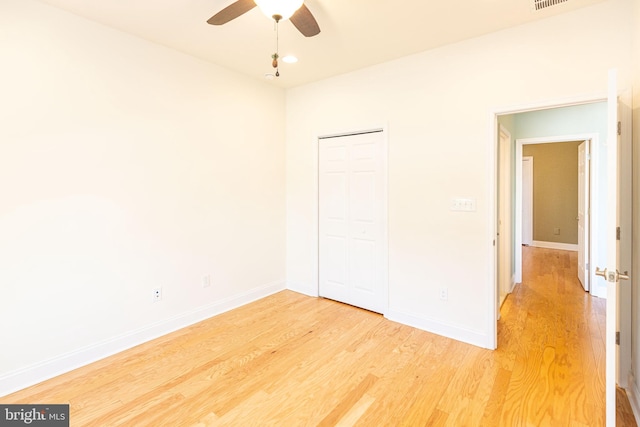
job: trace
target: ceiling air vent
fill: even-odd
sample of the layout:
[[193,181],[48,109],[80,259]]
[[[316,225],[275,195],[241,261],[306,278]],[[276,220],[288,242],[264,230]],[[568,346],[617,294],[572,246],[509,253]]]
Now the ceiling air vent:
[[567,0],[533,0],[533,9],[536,11],[540,10],[559,4],[569,1]]

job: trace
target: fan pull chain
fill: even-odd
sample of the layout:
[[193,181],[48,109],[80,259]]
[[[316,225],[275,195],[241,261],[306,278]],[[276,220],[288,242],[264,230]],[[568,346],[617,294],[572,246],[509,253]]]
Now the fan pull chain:
[[279,21],[282,17],[278,15],[274,15],[273,17],[275,22],[276,38],[276,50],[274,54],[272,56],[272,67],[276,69],[275,77],[280,77],[278,65],[279,53]]

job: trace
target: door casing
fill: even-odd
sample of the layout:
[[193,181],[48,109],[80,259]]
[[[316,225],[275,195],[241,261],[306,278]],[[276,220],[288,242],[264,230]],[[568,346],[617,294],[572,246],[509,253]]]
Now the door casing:
[[[498,116],[514,114],[554,108],[558,108],[607,101],[607,93],[605,89],[600,95],[583,97],[583,96],[567,98],[554,102],[552,101],[519,105],[515,107],[505,107],[490,109],[489,114],[489,132],[488,137],[492,142],[487,151],[487,163],[491,172],[491,179],[489,179],[487,194],[489,194],[488,204],[490,208],[488,223],[487,249],[489,253],[492,267],[489,272],[489,281],[492,285],[487,295],[487,302],[488,312],[486,329],[487,333],[486,348],[497,349],[498,337],[497,332],[498,310],[497,306],[498,302],[498,254],[496,241],[498,210],[497,201],[498,181],[499,129]],[[515,165],[516,171],[521,170],[521,163],[522,155]],[[521,227],[515,230],[515,237],[520,236],[520,245],[522,233]],[[521,282],[521,270],[519,278],[516,270],[516,283]],[[591,206],[595,206],[596,200],[591,196]],[[517,253],[514,253],[517,268]],[[596,171],[592,170],[592,175],[596,175]],[[591,223],[594,219],[592,214]]]
[[[533,144],[556,143],[583,141],[589,141],[590,146],[597,146],[598,142],[598,134],[590,133],[582,134],[557,135],[546,137],[516,139],[515,157],[516,169],[514,178],[515,182],[515,201],[516,205],[515,210],[515,241],[514,245],[515,257],[515,275],[517,284],[522,282],[522,210],[523,202],[522,198],[523,194],[522,187],[522,154],[524,145]],[[588,226],[589,230],[593,230],[597,223],[598,218],[597,213],[598,209],[592,209],[593,214],[589,216],[589,222]],[[596,191],[591,191],[587,206],[596,206],[598,195]],[[597,175],[594,173],[588,173],[589,182],[585,184],[590,188],[595,188]],[[597,248],[597,239],[589,238],[589,256],[598,252],[593,252]],[[592,158],[591,165],[597,165],[598,159],[597,150],[590,150]],[[589,277],[589,282],[593,283],[595,276],[592,268],[590,268]],[[596,296],[605,296],[601,294],[592,293]],[[589,266],[593,265],[588,257]],[[602,293],[607,289],[600,289]]]

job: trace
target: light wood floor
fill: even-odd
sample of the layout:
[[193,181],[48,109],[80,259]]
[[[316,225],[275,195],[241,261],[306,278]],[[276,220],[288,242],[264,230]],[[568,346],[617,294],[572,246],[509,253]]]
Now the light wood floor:
[[[583,292],[575,277],[576,253],[554,250],[525,248],[524,282],[506,299],[499,324],[499,350],[489,351],[388,321],[379,315],[328,300],[316,299],[285,291],[1,399],[2,403],[71,403],[71,426],[212,426],[216,425],[239,426],[423,426],[604,426],[604,345],[605,303]],[[618,425],[636,425],[623,392],[619,395]]]

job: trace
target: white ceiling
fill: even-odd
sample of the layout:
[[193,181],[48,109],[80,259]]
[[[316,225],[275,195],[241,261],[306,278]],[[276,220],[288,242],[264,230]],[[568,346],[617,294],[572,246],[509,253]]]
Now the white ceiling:
[[[532,10],[532,0],[305,0],[306,5],[314,15],[322,32],[313,38],[304,38],[290,22],[280,22],[280,55],[294,54],[301,60],[296,64],[280,64],[281,76],[270,82],[281,87],[292,87],[488,33],[566,12],[606,0],[571,0],[536,12]],[[106,25],[263,80],[265,73],[272,73],[271,55],[275,50],[275,35],[273,22],[262,14],[257,8],[222,26],[207,25],[206,20],[235,0],[39,0]]]

